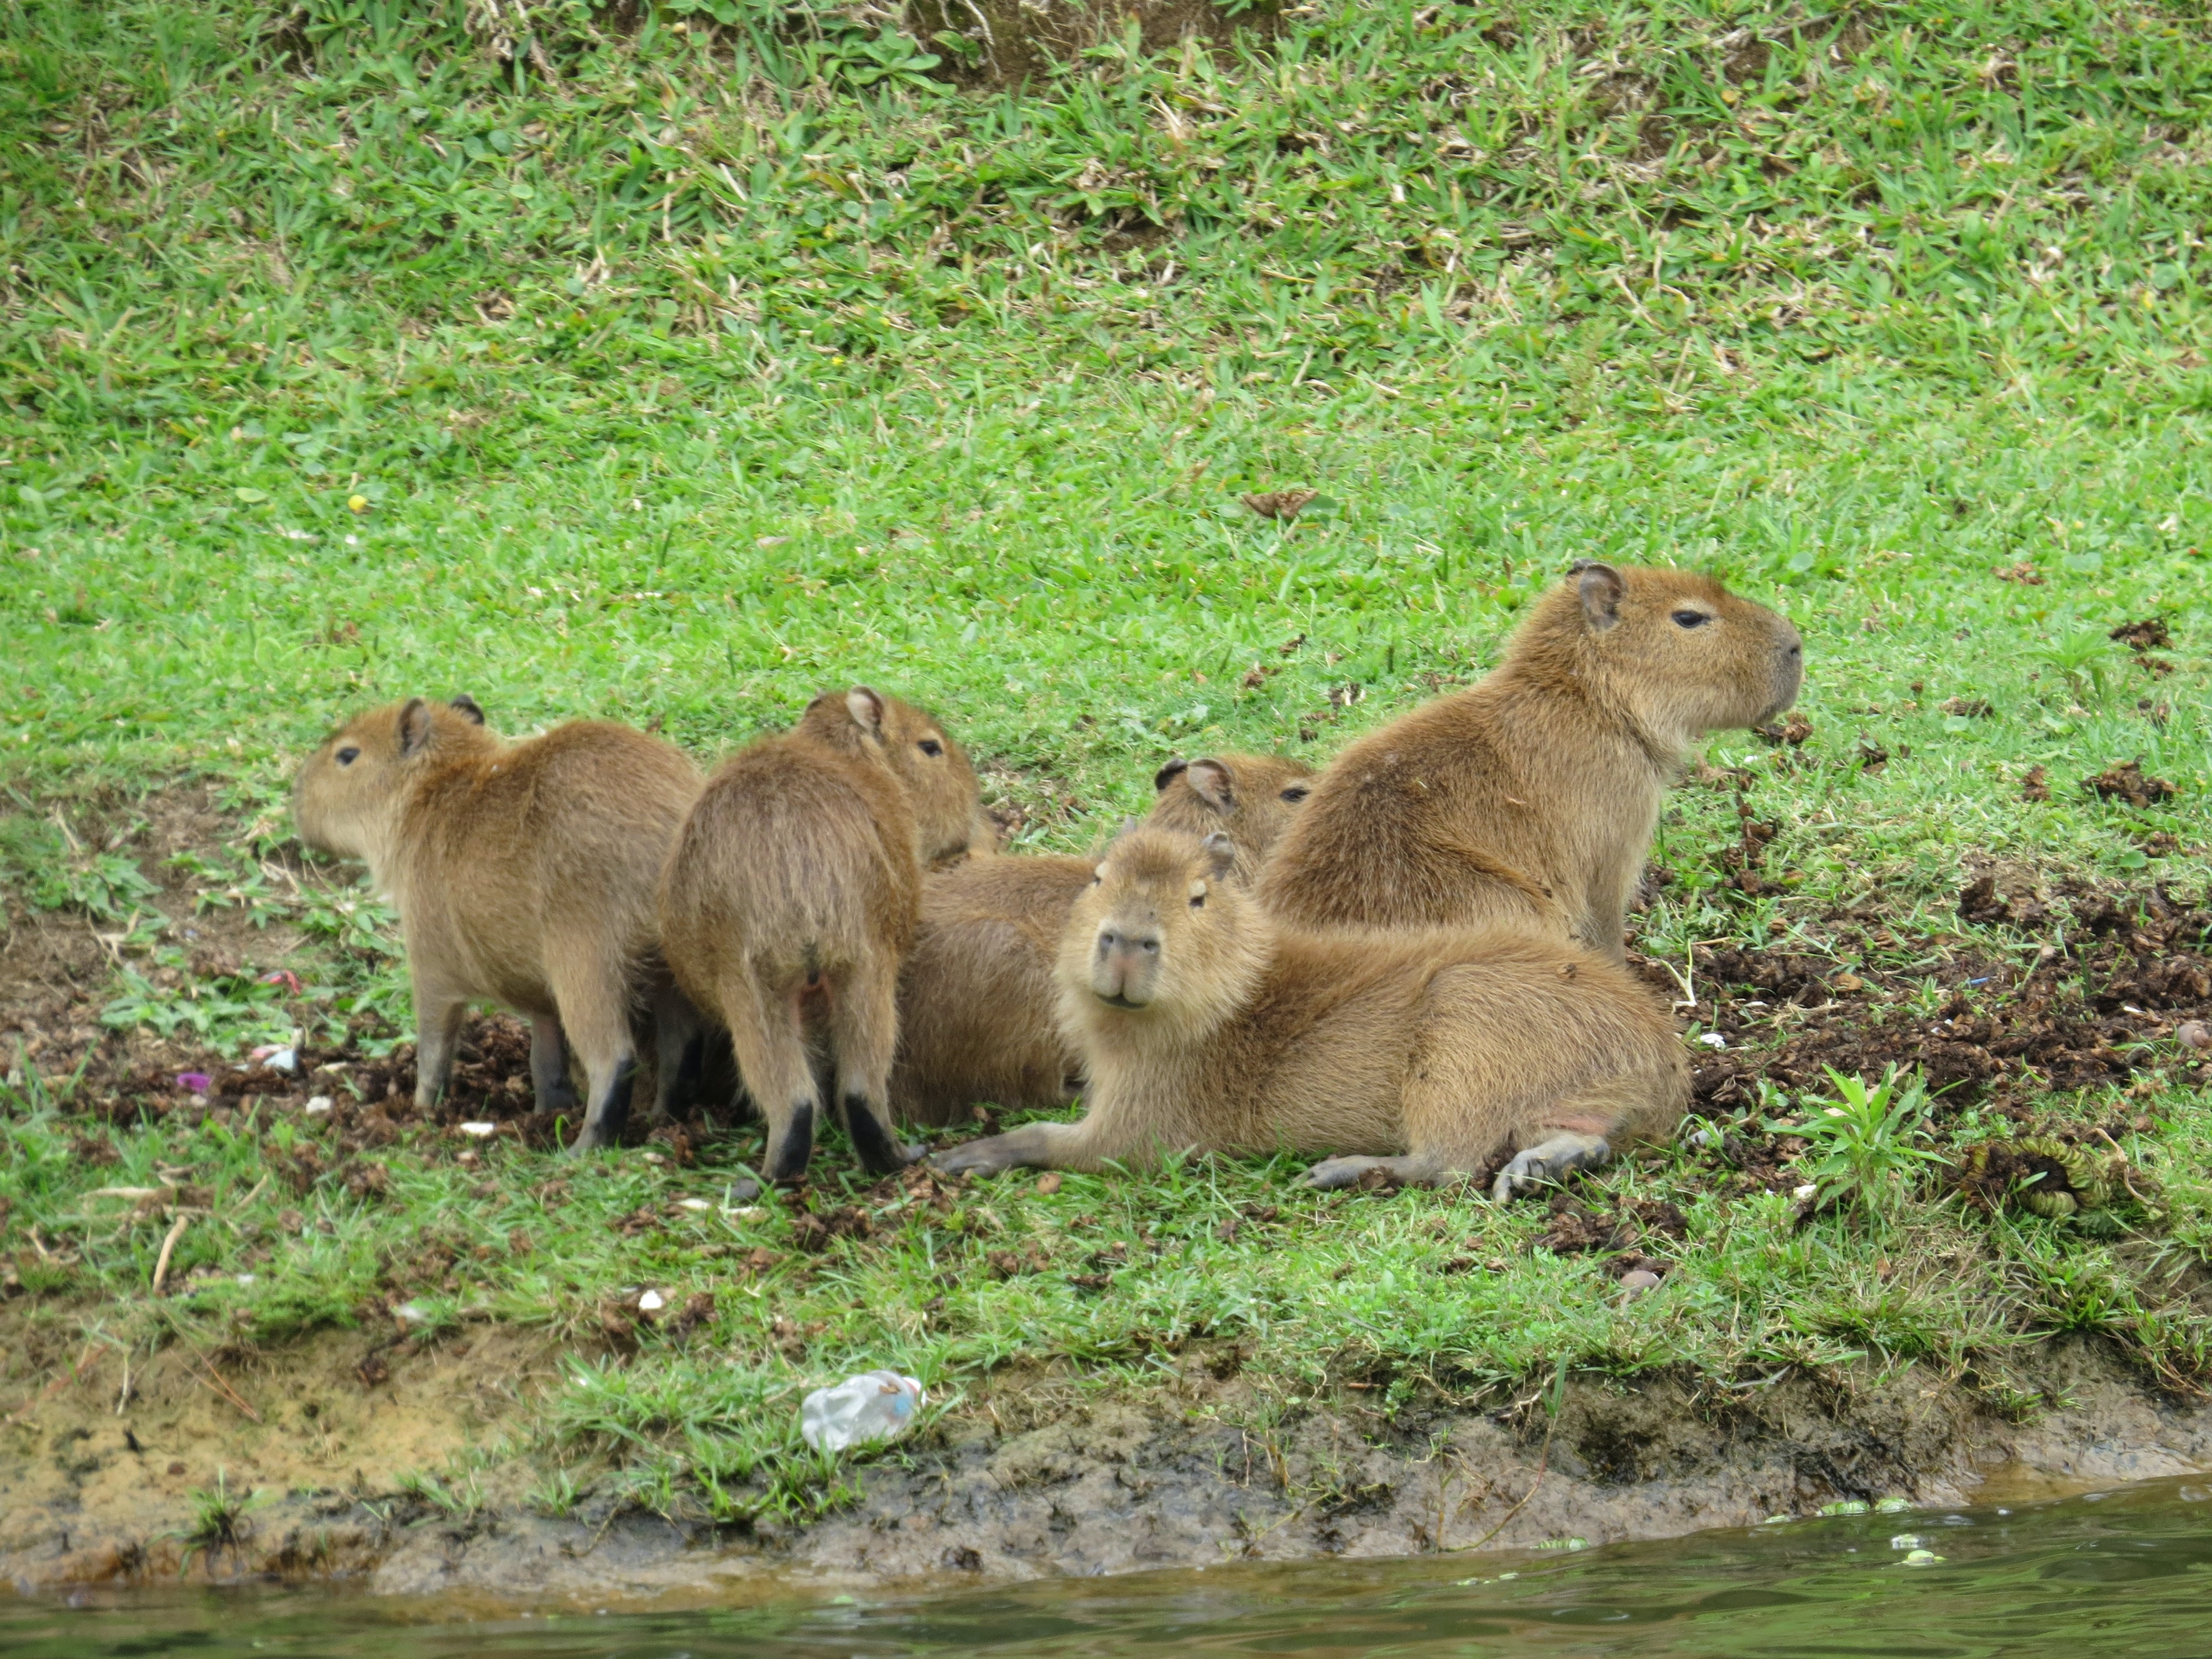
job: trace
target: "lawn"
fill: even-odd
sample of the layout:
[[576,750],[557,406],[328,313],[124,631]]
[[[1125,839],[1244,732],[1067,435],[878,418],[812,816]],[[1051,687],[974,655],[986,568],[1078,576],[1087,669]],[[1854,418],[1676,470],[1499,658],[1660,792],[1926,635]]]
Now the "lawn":
[[[0,0],[1,863],[12,951],[51,926],[106,936],[85,1015],[20,1014],[0,1100],[0,1243],[40,1322],[116,1342],[276,1342],[324,1322],[394,1319],[416,1344],[488,1319],[572,1336],[568,1373],[516,1418],[514,1444],[654,1508],[806,1514],[838,1480],[797,1444],[799,1394],[856,1368],[896,1364],[947,1397],[1055,1369],[1139,1393],[1194,1344],[1230,1347],[1275,1410],[1355,1377],[1395,1401],[1549,1375],[1930,1362],[2009,1410],[2036,1407],[2008,1358],[2057,1331],[2100,1332],[2169,1391],[2207,1387],[2212,1327],[2194,1283],[2212,1227],[2212,1105],[2177,1027],[2208,998],[2185,975],[2145,1003],[2146,963],[2203,961],[2212,424],[2212,48],[2188,6],[1917,3],[1819,16],[1715,3],[1301,6],[1217,52],[1105,46],[1018,89],[957,89],[844,15],[733,0],[618,31],[581,5],[540,5],[542,68],[469,38],[458,3]],[[757,1132],[564,1165],[507,1133],[480,1144],[302,1075],[197,1106],[123,1090],[124,1055],[237,1060],[262,1043],[404,1063],[410,1018],[387,919],[340,867],[301,863],[281,817],[289,767],[340,715],[374,699],[468,691],[510,732],[583,716],[653,723],[708,760],[857,678],[931,704],[972,749],[1019,850],[1081,848],[1143,801],[1168,754],[1275,748],[1310,757],[1490,665],[1525,600],[1580,556],[1698,566],[1789,613],[1807,638],[1806,736],[1719,733],[1663,823],[1636,948],[1682,975],[1686,1021],[1753,1065],[1703,1089],[1731,1133],[1623,1164],[1562,1214],[1457,1194],[1308,1195],[1288,1164],[1194,1163],[1152,1177],[860,1188],[833,1146],[805,1210],[725,1202]],[[2031,995],[2100,1029],[2096,1066],[2024,1048],[1936,1100],[1926,1143],[1946,1152],[2039,1130],[2130,1161],[2100,1226],[1973,1204],[1932,1166],[1874,1203],[1799,1213],[1812,1152],[1782,1131],[1838,1086],[1788,1057],[1823,998],[1884,1029],[2021,1018]],[[176,848],[147,830],[179,787],[202,791],[225,827]],[[1607,1272],[1641,1249],[1665,1269],[1660,1288],[1624,1302]],[[1817,961],[1822,996],[1775,995],[1761,964]],[[112,1215],[93,1189],[167,1184],[197,1191]],[[149,1291],[171,1214],[192,1210],[168,1270],[186,1297]],[[1242,495],[1316,490],[1294,521],[1260,517]],[[2084,787],[2130,759],[2172,793]],[[211,916],[243,944],[210,964],[188,935]],[[1989,872],[2008,905],[1958,902]],[[641,1288],[693,1316],[640,1316]]]

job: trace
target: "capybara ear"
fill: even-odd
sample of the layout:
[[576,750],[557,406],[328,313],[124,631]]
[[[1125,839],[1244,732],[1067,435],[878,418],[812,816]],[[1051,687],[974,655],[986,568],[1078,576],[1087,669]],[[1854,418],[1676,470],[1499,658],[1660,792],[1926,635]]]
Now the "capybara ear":
[[457,696],[450,700],[450,706],[465,715],[475,724],[481,726],[485,724],[485,715],[481,707],[472,696],[465,693]]
[[1153,781],[1156,792],[1164,791],[1178,776],[1182,775],[1191,764],[1188,761],[1182,757],[1176,757],[1164,763],[1156,774]]
[[1620,622],[1619,607],[1625,592],[1625,581],[1616,568],[1598,560],[1578,560],[1571,567],[1570,574],[1578,578],[1578,595],[1585,615],[1593,629],[1601,632],[1608,630]]
[[1191,788],[1214,811],[1225,815],[1235,809],[1234,780],[1227,766],[1214,758],[1202,758],[1188,763],[1188,775]]
[[1230,837],[1219,831],[1215,831],[1205,837],[1202,846],[1208,857],[1214,879],[1222,879],[1228,876],[1236,863],[1237,850]]
[[428,742],[432,732],[432,717],[429,707],[422,697],[410,699],[401,711],[398,719],[398,736],[402,757],[410,757],[419,751]]
[[871,735],[880,738],[885,712],[884,699],[877,692],[867,686],[854,686],[846,696],[846,706],[854,724]]

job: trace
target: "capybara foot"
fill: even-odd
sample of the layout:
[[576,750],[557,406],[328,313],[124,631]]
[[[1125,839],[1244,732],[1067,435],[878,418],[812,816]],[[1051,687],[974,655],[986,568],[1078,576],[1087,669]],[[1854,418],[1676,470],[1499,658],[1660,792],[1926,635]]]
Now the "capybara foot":
[[1611,1146],[1604,1136],[1560,1132],[1538,1145],[1518,1152],[1497,1176],[1492,1188],[1492,1201],[1502,1204],[1524,1191],[1539,1185],[1554,1183],[1572,1170],[1600,1167],[1611,1158]]
[[1407,1161],[1396,1158],[1364,1156],[1343,1156],[1328,1158],[1310,1169],[1303,1178],[1305,1184],[1322,1191],[1353,1187],[1369,1172],[1382,1171],[1398,1182],[1408,1179],[1397,1166]]
[[766,1174],[771,1182],[793,1182],[804,1176],[811,1159],[814,1136],[814,1109],[811,1102],[797,1104],[780,1136],[772,1135]]
[[933,1161],[939,1170],[950,1174],[994,1174],[1023,1165],[1028,1161],[1012,1133],[978,1139],[937,1153]]
[[847,1097],[844,1109],[848,1134],[863,1166],[871,1174],[885,1175],[903,1168],[919,1155],[919,1149],[909,1149],[898,1143],[872,1110],[864,1097]]

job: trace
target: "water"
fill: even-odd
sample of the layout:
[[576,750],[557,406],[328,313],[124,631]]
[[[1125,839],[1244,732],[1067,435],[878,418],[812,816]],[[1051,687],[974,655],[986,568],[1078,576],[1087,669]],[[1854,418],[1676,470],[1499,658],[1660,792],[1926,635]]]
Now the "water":
[[[944,1595],[736,1609],[478,1615],[458,1608],[318,1589],[121,1595],[84,1607],[0,1600],[0,1654],[13,1659],[123,1659],[123,1656],[264,1656],[270,1659],[896,1659],[908,1656],[1054,1656],[1054,1659],[1136,1659],[1142,1655],[1301,1656],[1307,1659],[1475,1659],[1484,1656],[1655,1658],[1982,1659],[1982,1656],[2199,1659],[2212,1650],[2212,1485],[2174,1480],[2047,1504],[1810,1522],[1575,1553],[1218,1569]],[[1942,1559],[1914,1565],[1892,1539],[1907,1533]]]

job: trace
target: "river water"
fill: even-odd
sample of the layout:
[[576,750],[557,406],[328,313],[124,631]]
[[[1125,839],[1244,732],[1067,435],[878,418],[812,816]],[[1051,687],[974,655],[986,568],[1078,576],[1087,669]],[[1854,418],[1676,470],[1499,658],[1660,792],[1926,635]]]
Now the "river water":
[[1305,1656],[1310,1659],[1479,1659],[1479,1656],[1717,1659],[1854,1656],[1926,1659],[2037,1655],[2038,1659],[2196,1659],[2212,1654],[2212,1483],[2183,1480],[2036,1504],[1818,1520],[1595,1549],[1372,1562],[1256,1565],[943,1594],[665,1611],[580,1608],[484,1611],[323,1589],[246,1589],[101,1595],[83,1605],[0,1598],[0,1653],[10,1659],[123,1659],[123,1656],[263,1656],[275,1659],[898,1659],[900,1656],[975,1655],[1109,1659],[1160,1655]]

